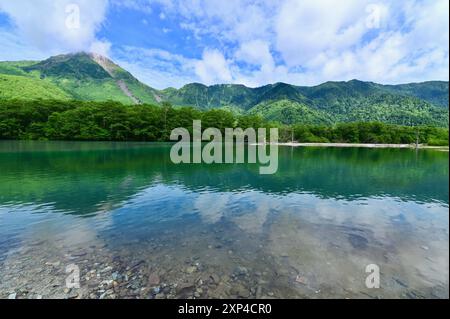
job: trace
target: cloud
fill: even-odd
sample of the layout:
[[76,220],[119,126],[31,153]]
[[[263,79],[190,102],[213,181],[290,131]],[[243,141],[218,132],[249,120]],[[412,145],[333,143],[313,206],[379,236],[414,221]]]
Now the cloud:
[[[215,46],[208,46],[227,61],[227,68],[224,68],[227,80],[231,76],[233,82],[257,85],[280,81],[303,85],[311,85],[330,80],[349,80],[355,78],[385,83],[394,83],[440,79],[448,80],[448,0],[429,1],[347,0],[340,1],[338,6],[334,0],[296,0],[255,2],[251,1],[216,1],[187,0],[171,2],[171,12],[178,15],[181,25],[192,33],[199,42],[213,39]],[[209,76],[203,72],[196,72],[209,83],[218,81],[221,77]]]
[[339,6],[334,6],[332,10],[320,10],[332,6],[329,0],[300,1],[289,0],[283,6],[277,18],[276,35],[277,49],[288,66],[301,66],[305,73],[315,74],[314,83],[329,80],[348,80],[354,78],[379,82],[396,83],[410,81],[421,81],[433,79],[448,79],[448,75],[443,77],[443,70],[448,70],[448,16],[442,12],[448,12],[448,1],[418,2],[390,2],[386,1],[374,4],[369,1],[342,0]]
[[206,84],[225,83],[231,82],[233,78],[232,77],[228,64],[229,63],[225,58],[222,53],[217,50],[206,49],[203,53],[202,60],[195,62],[195,71],[196,75],[200,78],[202,82]]
[[333,0],[306,0],[302,1],[294,0],[288,0],[282,7],[276,19],[276,46],[288,66],[294,66],[298,65],[307,66],[313,63],[318,54],[333,54],[340,51],[349,49],[356,44],[360,40],[367,29],[365,25],[365,15],[363,15],[366,4],[360,0],[346,0],[340,1],[338,6]]
[[176,15],[181,20],[181,24],[184,28],[188,28],[199,38],[207,36],[211,36],[223,45],[245,41],[249,41],[256,38],[263,39],[267,38],[271,32],[273,11],[277,6],[278,1],[269,0],[256,2],[249,0],[229,0],[225,1],[219,0],[173,0],[166,7],[163,3],[163,8],[172,15]]
[[124,9],[122,8],[130,9],[142,12],[148,14],[153,12],[153,10],[151,5],[151,1],[147,0],[109,0],[110,4],[114,7],[118,9]]
[[143,82],[157,89],[163,89],[169,87],[180,87],[187,83],[198,80],[195,74],[195,63],[199,60],[186,58],[181,55],[171,53],[165,50],[152,48],[149,49],[129,46],[112,49],[112,54],[116,62]]
[[0,10],[8,15],[16,28],[15,32],[21,37],[23,43],[30,47],[35,48],[41,51],[51,53],[60,52],[87,50],[97,41],[96,34],[105,18],[108,2],[107,0],[58,0],[60,1],[46,0],[37,1],[31,0],[12,1],[6,0],[0,0]]
[[240,60],[253,65],[258,65],[269,68],[273,68],[274,62],[272,55],[270,51],[269,43],[265,41],[259,40],[254,40],[247,42],[243,43],[237,51],[235,55],[236,59]]
[[110,56],[110,52],[111,46],[112,45],[109,41],[105,40],[101,41],[96,41],[92,43],[89,49],[89,51],[95,53],[108,57]]

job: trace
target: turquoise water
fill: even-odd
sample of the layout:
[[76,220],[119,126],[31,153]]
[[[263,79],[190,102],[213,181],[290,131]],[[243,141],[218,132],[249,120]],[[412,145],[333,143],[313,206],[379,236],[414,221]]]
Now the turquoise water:
[[[0,148],[0,299],[14,293],[21,298],[216,298],[448,298],[448,215],[449,193],[448,152],[429,150],[346,148],[301,148],[279,147],[279,171],[273,175],[259,175],[259,166],[254,164],[172,164],[169,157],[170,144],[132,143],[22,142],[2,141]],[[366,268],[371,263],[380,267],[380,288],[370,289],[365,286]],[[67,265],[76,265],[80,270],[80,288],[66,289]]]

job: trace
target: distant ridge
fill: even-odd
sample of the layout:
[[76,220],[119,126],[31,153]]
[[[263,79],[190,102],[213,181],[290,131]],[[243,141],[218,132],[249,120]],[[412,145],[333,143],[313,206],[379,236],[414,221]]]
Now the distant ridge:
[[198,83],[190,83],[179,89],[171,88],[157,90],[142,83],[131,74],[109,59],[99,54],[81,52],[54,56],[42,61],[0,62],[0,99],[73,99],[87,101],[102,101],[111,100],[127,104],[160,104],[167,101],[176,106],[189,106],[202,109],[222,108],[238,113],[256,114],[268,119],[288,124],[296,122],[316,124],[332,124],[338,122],[361,121],[379,121],[388,123],[408,125],[416,123],[423,123],[448,127],[449,85],[447,81],[433,81],[395,85],[386,85],[356,80],[344,82],[328,82],[315,86],[298,86],[285,83],[275,83],[256,88],[251,88],[237,84],[221,84],[208,86]]

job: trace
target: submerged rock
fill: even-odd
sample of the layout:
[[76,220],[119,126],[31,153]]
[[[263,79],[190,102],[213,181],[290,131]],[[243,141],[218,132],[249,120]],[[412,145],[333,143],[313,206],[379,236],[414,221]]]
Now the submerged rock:
[[244,287],[242,286],[235,286],[237,287],[233,287],[230,291],[230,293],[237,296],[237,297],[246,298],[250,297],[250,291]]
[[114,272],[112,275],[112,279],[115,281],[118,281],[116,280],[120,279],[121,276],[120,275],[118,272]]
[[176,290],[177,295],[184,296],[188,295],[189,294],[194,290],[195,286],[196,285],[192,282],[184,282],[177,285]]
[[110,266],[108,266],[106,267],[99,272],[101,273],[105,273],[111,271],[112,271],[113,268]]
[[160,287],[154,287],[153,290],[153,294],[157,295],[158,294],[160,293],[161,289]]
[[368,239],[360,235],[354,234],[349,234],[348,239],[353,248],[358,249],[366,249],[369,243]]
[[307,278],[303,276],[297,275],[295,281],[296,282],[301,284],[306,285],[308,284],[308,280]]
[[186,269],[186,273],[191,274],[197,271],[197,267],[195,266],[191,266]]
[[236,276],[246,276],[248,275],[248,271],[247,268],[246,268],[242,266],[237,266],[239,267],[236,267],[233,273]]
[[220,277],[216,274],[214,273],[210,275],[210,277],[214,283],[218,284],[220,281]]
[[148,279],[148,283],[150,286],[154,286],[159,285],[160,281],[160,278],[157,273],[156,274],[155,272],[150,274]]
[[78,292],[74,291],[73,291],[68,295],[68,299],[75,299],[79,297],[79,296]]

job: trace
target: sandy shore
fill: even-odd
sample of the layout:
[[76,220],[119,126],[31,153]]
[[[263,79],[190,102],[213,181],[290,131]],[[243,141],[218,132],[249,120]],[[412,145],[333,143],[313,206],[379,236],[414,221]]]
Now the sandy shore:
[[[276,145],[280,146],[303,147],[353,147],[374,148],[416,148],[416,144],[385,144],[363,143],[306,143],[289,142],[285,143],[276,143]],[[449,150],[448,146],[430,146],[418,144],[418,148],[423,149],[434,149],[443,151],[447,151]]]

